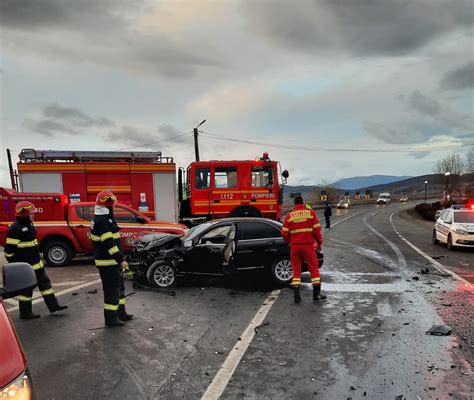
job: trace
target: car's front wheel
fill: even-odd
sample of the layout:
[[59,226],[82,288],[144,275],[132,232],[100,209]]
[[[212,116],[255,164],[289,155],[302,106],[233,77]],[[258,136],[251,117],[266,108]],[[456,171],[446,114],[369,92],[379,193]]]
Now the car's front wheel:
[[149,284],[155,287],[159,287],[163,288],[171,286],[174,282],[176,277],[175,269],[172,264],[164,260],[160,260],[153,263],[148,269],[146,274],[147,280]]
[[271,273],[274,280],[278,283],[284,285],[290,283],[293,277],[293,270],[292,270],[290,258],[286,256],[282,257],[278,257],[272,264],[271,269]]
[[453,250],[454,248],[454,246],[452,242],[452,236],[453,235],[449,234],[447,240],[447,249],[449,250]]
[[439,240],[437,239],[436,230],[437,229],[433,229],[432,239],[432,243],[435,244],[439,244]]

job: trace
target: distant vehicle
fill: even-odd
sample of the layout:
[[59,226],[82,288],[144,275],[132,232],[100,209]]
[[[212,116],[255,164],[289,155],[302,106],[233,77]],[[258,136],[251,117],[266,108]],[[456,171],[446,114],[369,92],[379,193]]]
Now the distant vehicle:
[[[281,236],[281,223],[270,219],[245,217],[243,218],[229,218],[210,221],[192,228],[184,235],[171,235],[157,233],[145,235],[136,239],[133,244],[134,248],[128,260],[131,269],[137,272],[139,276],[145,277],[150,284],[156,287],[167,287],[172,285],[178,276],[195,274],[202,275],[223,275],[223,268],[225,249],[229,244],[229,233],[235,230],[235,237],[234,241],[235,251],[230,265],[235,272],[241,272],[249,270],[266,269],[274,280],[279,284],[287,284],[292,280],[293,274],[290,258],[290,249]],[[316,252],[321,267],[323,262],[323,254]]]
[[407,202],[408,201],[408,197],[407,196],[403,196],[400,198],[400,202]]
[[[92,255],[92,242],[90,238],[90,224],[94,214],[95,202],[69,202],[67,196],[59,193],[22,193],[0,188],[0,197],[5,200],[0,203],[0,214],[8,220],[0,221],[0,245],[4,246],[8,227],[14,218],[14,206],[19,199],[30,201],[37,206],[38,211],[35,215],[35,226],[40,249],[48,266],[64,266],[70,264],[72,259],[78,254]],[[141,213],[123,204],[118,203],[114,209],[114,216],[121,229],[120,233],[125,252],[132,249],[127,239],[138,233],[149,232],[161,232],[182,234],[187,230],[187,226],[175,222],[153,221]]]
[[391,198],[390,193],[386,192],[387,193],[380,193],[378,198],[377,200],[377,204],[389,204]]
[[345,199],[341,199],[337,204],[337,208],[349,209],[351,207],[350,202],[350,201]]
[[14,327],[5,308],[4,299],[8,299],[16,296],[20,294],[25,290],[36,286],[37,282],[36,275],[30,265],[25,263],[11,263],[5,265],[3,271],[3,283],[4,287],[0,287],[0,395],[0,399],[21,399],[30,400],[35,398],[33,383],[29,374],[27,365],[27,361]]
[[437,219],[432,234],[432,242],[435,244],[441,243],[446,243],[448,250],[452,250],[455,246],[474,248],[474,205],[469,205],[468,207],[460,208],[452,208],[441,210],[441,214]]

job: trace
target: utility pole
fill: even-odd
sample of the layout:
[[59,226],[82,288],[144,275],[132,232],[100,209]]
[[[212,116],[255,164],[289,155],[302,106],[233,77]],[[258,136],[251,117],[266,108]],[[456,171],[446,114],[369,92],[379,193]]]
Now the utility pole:
[[198,134],[199,133],[198,130],[199,126],[200,126],[206,122],[206,120],[203,120],[202,122],[193,129],[194,134],[194,138],[195,154],[196,161],[200,161],[199,149]]
[[7,149],[7,154],[9,169],[10,176],[12,189],[15,190],[16,190],[15,177],[13,168],[12,164],[11,153],[10,149]]

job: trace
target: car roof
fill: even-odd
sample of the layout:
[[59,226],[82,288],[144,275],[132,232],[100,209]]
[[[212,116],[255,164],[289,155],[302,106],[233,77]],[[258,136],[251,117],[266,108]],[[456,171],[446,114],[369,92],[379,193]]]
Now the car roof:
[[225,223],[244,222],[260,222],[269,223],[275,225],[279,225],[282,223],[281,222],[273,220],[267,218],[251,217],[227,217],[229,218],[225,218],[208,221],[206,222],[212,225],[220,223]]

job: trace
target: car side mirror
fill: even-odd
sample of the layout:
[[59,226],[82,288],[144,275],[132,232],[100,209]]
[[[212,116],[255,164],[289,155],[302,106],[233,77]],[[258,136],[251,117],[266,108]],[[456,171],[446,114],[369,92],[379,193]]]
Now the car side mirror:
[[147,222],[145,218],[141,216],[137,216],[136,219],[137,222],[143,224]]
[[12,298],[21,294],[25,291],[34,288],[37,284],[37,280],[36,275],[31,265],[23,262],[17,262],[4,265],[2,273],[3,283],[3,288],[0,288],[0,296],[4,299]]

